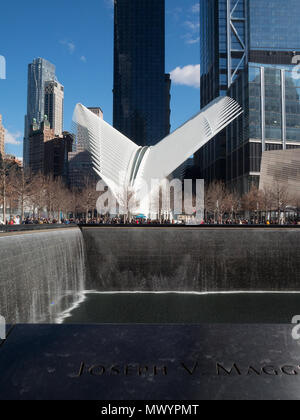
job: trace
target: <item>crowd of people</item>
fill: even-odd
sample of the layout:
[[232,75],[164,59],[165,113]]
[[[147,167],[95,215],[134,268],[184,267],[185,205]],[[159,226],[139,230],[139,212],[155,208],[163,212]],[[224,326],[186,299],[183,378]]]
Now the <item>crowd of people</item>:
[[212,219],[208,219],[202,222],[201,224],[210,225],[299,225],[300,223],[300,219],[299,219],[295,217],[291,217],[284,220],[285,219],[280,219],[276,218],[272,219],[265,219],[265,218],[261,220],[253,218],[247,219],[242,218],[236,219],[227,219],[221,223]]
[[[71,219],[65,219],[59,220],[59,221],[54,218],[42,218],[26,217],[23,221],[20,216],[13,216],[15,217],[11,217],[6,221],[5,225],[9,226],[20,225],[39,225],[48,224],[46,225],[55,224],[68,224],[75,223],[75,221]],[[4,225],[5,224],[1,221],[0,220],[0,224]]]
[[6,221],[6,225],[10,226],[17,225],[53,225],[57,224],[62,225],[71,225],[69,224],[85,225],[164,225],[236,225],[300,225],[300,220],[296,217],[291,217],[284,219],[264,219],[260,220],[256,218],[246,219],[242,218],[232,219],[228,218],[222,221],[222,222],[212,218],[205,219],[200,222],[193,218],[177,220],[171,219],[166,219],[154,220],[143,217],[132,217],[129,219],[121,217],[110,217],[106,216],[95,218],[86,219],[84,218],[63,218],[60,220],[53,218],[44,218],[26,217],[23,221],[20,216],[15,216]]

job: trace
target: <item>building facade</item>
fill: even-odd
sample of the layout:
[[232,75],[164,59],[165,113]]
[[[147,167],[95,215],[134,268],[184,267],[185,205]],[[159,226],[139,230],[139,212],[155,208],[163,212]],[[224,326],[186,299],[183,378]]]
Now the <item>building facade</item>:
[[5,154],[5,130],[2,124],[2,116],[0,113],[0,160],[4,158]]
[[45,84],[45,108],[44,113],[48,118],[51,128],[54,129],[55,136],[62,136],[63,131],[64,103],[64,88],[59,82],[55,81],[46,81]]
[[34,120],[34,123],[31,125],[29,133],[29,158],[27,168],[29,172],[33,175],[39,174],[44,175],[45,169],[45,161],[44,157],[45,143],[55,138],[54,129],[52,129],[48,120],[46,120],[39,124]]
[[[93,168],[93,163],[90,151],[89,143],[88,139],[89,135],[85,127],[81,127],[77,126],[76,131],[75,141],[73,145],[73,150],[68,153],[68,181],[70,189],[83,189],[88,182],[95,182],[98,178]],[[93,113],[99,118],[103,120],[104,115],[102,109],[99,107],[88,107],[89,111]]]
[[[296,149],[300,147],[300,80],[294,79],[292,65],[279,64],[249,63],[248,68],[231,87],[230,94],[240,100],[244,105],[245,112],[238,122],[234,122],[227,131],[226,181],[232,188],[247,192],[253,185],[258,187],[260,174],[262,153],[277,150]],[[292,58],[287,56],[287,61]]]
[[10,154],[5,154],[5,159],[6,165],[8,168],[15,167],[19,169],[21,169],[23,166],[23,162],[15,156]]
[[299,202],[300,196],[300,149],[294,150],[288,149],[290,150],[279,150],[267,151],[262,153],[262,158],[260,182],[260,189],[268,191],[275,191],[283,188],[284,191],[288,191],[290,198],[295,199]]
[[195,162],[202,175],[208,182],[218,178],[225,181],[230,188],[242,194],[248,191],[252,185],[259,186],[261,158],[264,151],[299,147],[300,101],[299,81],[293,77],[294,59],[300,52],[300,28],[297,22],[300,17],[300,3],[296,0],[271,0],[200,0],[201,42],[201,106],[205,106],[214,97],[227,94],[235,99],[242,105],[244,112],[222,135],[212,141],[198,152],[195,158]]
[[115,0],[114,37],[114,102],[113,123],[115,128],[140,146],[154,145],[167,135],[170,131],[170,88],[171,80],[165,73],[165,0]]
[[26,168],[29,164],[29,157],[30,153],[29,137],[31,125],[33,124],[33,119],[38,124],[42,123],[44,119],[45,107],[45,83],[48,81],[55,81],[55,72],[56,70],[54,65],[48,61],[42,58],[39,58],[34,60],[28,67],[28,82],[27,105],[27,113],[25,117],[25,131],[23,149],[24,167]]
[[100,118],[103,119],[103,112],[101,108],[99,107],[89,107],[88,109]]
[[56,136],[54,130],[51,126],[49,121],[46,118],[41,124],[36,124],[35,120],[31,127],[29,135],[29,148],[30,152],[29,157],[29,163],[27,169],[30,171],[31,175],[41,175],[53,177],[58,177],[63,178],[67,183],[68,169],[68,153],[72,151],[74,138],[69,132],[63,132],[61,136]]
[[[247,26],[246,19],[247,15],[246,0],[200,0],[200,12],[201,78],[201,108],[205,107],[206,105],[218,96],[225,96],[232,82],[246,66],[247,44],[246,40],[247,36]],[[209,182],[213,180],[225,180],[226,166],[226,132],[224,131],[217,136],[198,153],[195,156],[196,167],[200,169],[197,174]],[[228,12],[229,8],[231,11],[230,15]]]
[[54,138],[44,143],[44,174],[55,178],[59,177],[66,181],[68,176],[68,153],[72,151],[72,148],[74,139],[72,135],[67,132],[63,132],[62,136]]
[[90,152],[86,150],[80,150],[82,151],[68,153],[68,180],[69,186],[71,190],[75,189],[79,190],[84,189],[87,183],[96,181],[98,178],[95,172],[94,173],[92,158]]

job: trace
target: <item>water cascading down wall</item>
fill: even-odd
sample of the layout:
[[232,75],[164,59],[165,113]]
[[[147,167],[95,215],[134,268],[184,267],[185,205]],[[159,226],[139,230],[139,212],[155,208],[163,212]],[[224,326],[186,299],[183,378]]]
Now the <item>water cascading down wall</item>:
[[82,300],[85,291],[112,292],[192,292],[279,291],[300,291],[300,229],[267,229],[177,228],[91,227],[83,227],[27,233],[0,236],[0,313],[10,323],[53,323],[63,319],[64,314]]
[[300,229],[286,228],[225,228],[158,228],[112,228],[108,227],[98,228],[82,228],[87,254],[87,289],[103,292],[132,291],[175,291],[188,292],[279,291],[300,291]]
[[8,323],[51,323],[58,322],[58,317],[63,316],[64,312],[80,301],[81,295],[85,288],[85,265],[84,244],[81,231],[77,228],[71,228],[38,232],[15,234],[0,237],[0,255],[1,259],[0,278],[0,314],[5,317]]

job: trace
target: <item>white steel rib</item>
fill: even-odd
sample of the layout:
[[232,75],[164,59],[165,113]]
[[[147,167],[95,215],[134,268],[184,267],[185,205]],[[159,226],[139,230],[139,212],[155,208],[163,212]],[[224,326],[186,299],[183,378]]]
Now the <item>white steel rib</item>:
[[239,104],[230,97],[219,97],[212,102],[199,113],[161,141],[157,145],[149,147],[140,147],[97,116],[81,104],[77,105],[74,112],[73,120],[77,126],[78,131],[85,132],[88,137],[84,143],[89,145],[89,149],[92,155],[95,172],[101,177],[116,196],[119,190],[129,187],[137,188],[141,181],[145,181],[149,186],[152,179],[163,180],[240,115],[243,111]]

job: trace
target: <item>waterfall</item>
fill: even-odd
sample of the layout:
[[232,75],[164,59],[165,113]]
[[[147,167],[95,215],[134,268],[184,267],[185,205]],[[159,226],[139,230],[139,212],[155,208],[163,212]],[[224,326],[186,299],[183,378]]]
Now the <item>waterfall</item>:
[[122,228],[82,228],[86,249],[88,274],[87,279],[87,289],[102,292],[195,292],[199,293],[212,292],[255,292],[259,291],[278,292],[287,292],[300,291],[300,257],[298,252],[300,244],[300,229],[234,229],[174,227],[162,228]]
[[0,278],[0,315],[4,316],[7,323],[55,323],[61,314],[79,302],[85,288],[85,261],[84,242],[80,229],[74,228],[47,231],[4,236],[0,237],[0,257],[1,261]]

